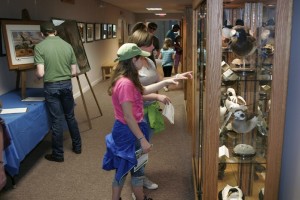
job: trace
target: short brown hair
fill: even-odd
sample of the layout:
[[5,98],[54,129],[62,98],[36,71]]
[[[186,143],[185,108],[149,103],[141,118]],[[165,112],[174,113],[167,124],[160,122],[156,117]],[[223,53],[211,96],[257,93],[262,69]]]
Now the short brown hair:
[[129,35],[128,42],[137,44],[138,47],[145,46],[149,47],[150,46],[153,44],[153,35],[151,35],[148,31],[144,30],[136,30],[130,37]]
[[157,24],[153,22],[149,22],[147,28],[148,26],[148,29],[156,30],[158,26],[157,25]]

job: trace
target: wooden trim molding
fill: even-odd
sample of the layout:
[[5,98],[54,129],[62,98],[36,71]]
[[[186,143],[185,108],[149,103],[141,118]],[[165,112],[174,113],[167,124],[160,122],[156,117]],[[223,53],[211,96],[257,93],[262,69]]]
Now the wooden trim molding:
[[264,199],[269,200],[278,199],[279,191],[282,150],[285,121],[286,98],[287,92],[288,70],[290,53],[290,49],[292,17],[292,12],[293,0],[278,0],[276,6],[277,8],[275,38],[275,43],[278,48],[275,51],[273,73],[272,77],[273,77],[272,85],[271,102],[269,129],[268,144],[267,171],[265,187],[265,194]]

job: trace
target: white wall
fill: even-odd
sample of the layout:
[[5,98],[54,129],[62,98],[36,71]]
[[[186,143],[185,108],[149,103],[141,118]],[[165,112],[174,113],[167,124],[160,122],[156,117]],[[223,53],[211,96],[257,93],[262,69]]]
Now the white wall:
[[300,80],[300,69],[299,65],[300,61],[299,51],[300,41],[299,37],[300,33],[300,28],[298,20],[300,19],[300,1],[294,0],[293,11],[293,19],[292,38],[290,58],[288,89],[287,104],[285,126],[284,144],[283,149],[283,154],[281,174],[279,200],[296,200],[300,199],[300,192],[299,188],[300,184],[300,131],[299,125],[300,119],[300,94],[299,90]]
[[[0,0],[0,18],[6,18],[21,19],[21,13],[22,9],[27,9],[32,20],[42,20],[49,21],[52,17],[66,19],[70,19],[82,22],[95,23],[107,23],[118,24],[118,19],[120,18],[125,19],[127,24],[135,24],[135,18],[134,14],[110,5],[105,5],[105,7],[98,7],[98,1],[94,0],[76,0],[74,6],[73,4],[63,3],[59,0]],[[91,69],[87,74],[92,85],[94,85],[102,79],[100,67],[103,64],[111,62],[115,59],[117,50],[119,46],[118,39],[108,39],[106,40],[101,40],[88,43],[84,43],[84,45]],[[3,57],[0,57],[0,95],[14,89],[16,84],[16,71],[8,71],[7,56]],[[42,82],[36,80],[33,70],[27,72],[27,87],[42,87]],[[80,78],[82,87],[84,91],[89,89],[85,76],[81,74]],[[74,93],[75,98],[80,95],[77,81],[74,77],[73,81]]]

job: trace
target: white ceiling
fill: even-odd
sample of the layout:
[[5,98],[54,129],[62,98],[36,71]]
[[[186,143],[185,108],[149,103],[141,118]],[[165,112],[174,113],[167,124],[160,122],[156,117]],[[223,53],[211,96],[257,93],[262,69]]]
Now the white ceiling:
[[[98,0],[100,4],[101,3],[105,2],[116,6],[129,11],[136,13],[165,13],[183,13],[186,6],[191,6],[193,0]],[[146,7],[160,7],[164,10],[160,11],[148,11],[147,12]]]

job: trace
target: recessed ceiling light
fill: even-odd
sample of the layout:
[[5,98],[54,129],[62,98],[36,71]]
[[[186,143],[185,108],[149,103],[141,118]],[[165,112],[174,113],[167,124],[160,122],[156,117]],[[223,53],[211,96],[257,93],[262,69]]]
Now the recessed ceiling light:
[[146,8],[147,10],[152,11],[162,10],[162,8]]
[[167,14],[165,13],[155,13],[155,15],[161,16],[165,16]]

